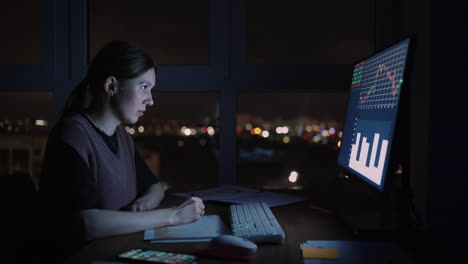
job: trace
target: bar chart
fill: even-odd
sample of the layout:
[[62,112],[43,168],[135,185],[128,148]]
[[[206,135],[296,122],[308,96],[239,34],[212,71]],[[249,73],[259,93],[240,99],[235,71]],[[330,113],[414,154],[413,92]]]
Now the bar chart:
[[390,122],[370,120],[357,120],[354,135],[353,142],[351,146],[348,166],[354,170],[367,177],[371,181],[377,184],[381,183],[384,170],[385,170],[385,165],[386,157],[388,154],[390,127]]

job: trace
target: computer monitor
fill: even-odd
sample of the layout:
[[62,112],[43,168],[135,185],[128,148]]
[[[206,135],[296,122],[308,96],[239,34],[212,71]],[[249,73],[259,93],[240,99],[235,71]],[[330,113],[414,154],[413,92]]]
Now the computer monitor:
[[339,165],[383,192],[389,168],[389,162],[391,158],[394,135],[402,91],[404,85],[405,71],[411,38],[407,38],[355,64],[352,78],[352,82],[348,101],[348,105],[338,160]]

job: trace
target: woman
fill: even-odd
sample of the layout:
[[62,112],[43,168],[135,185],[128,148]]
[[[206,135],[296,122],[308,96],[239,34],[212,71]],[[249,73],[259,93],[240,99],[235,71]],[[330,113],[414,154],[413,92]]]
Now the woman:
[[198,220],[204,213],[204,203],[198,198],[192,197],[176,208],[156,209],[165,194],[157,177],[152,174],[135,149],[132,138],[127,133],[121,124],[135,124],[144,113],[147,107],[154,104],[151,91],[155,84],[157,69],[150,57],[137,47],[125,41],[112,41],[101,49],[91,62],[87,75],[74,90],[67,102],[61,117],[49,136],[45,156],[39,190],[47,217],[45,224],[55,231],[57,236],[73,238],[68,247],[75,248],[84,242],[96,238],[129,233],[160,227],[187,223]]

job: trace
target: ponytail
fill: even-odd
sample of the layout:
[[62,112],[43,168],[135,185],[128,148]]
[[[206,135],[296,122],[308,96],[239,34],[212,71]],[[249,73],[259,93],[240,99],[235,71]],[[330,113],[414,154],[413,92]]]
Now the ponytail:
[[82,112],[88,107],[89,103],[89,96],[90,98],[89,91],[89,80],[86,76],[84,79],[79,82],[77,86],[75,86],[67,100],[66,104],[64,106],[60,115],[60,117],[62,117],[66,114],[72,112]]

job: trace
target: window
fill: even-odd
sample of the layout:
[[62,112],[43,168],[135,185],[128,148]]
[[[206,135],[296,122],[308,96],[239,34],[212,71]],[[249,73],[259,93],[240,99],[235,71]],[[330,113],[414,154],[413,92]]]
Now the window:
[[99,1],[89,1],[89,28],[90,58],[94,57],[98,50],[108,42],[114,39],[124,39],[139,45],[153,57],[158,64],[209,64],[210,0],[189,1],[185,0],[173,0],[169,1],[157,0],[140,0],[136,1],[114,0],[101,0]]
[[42,57],[42,34],[41,1],[35,0],[20,0],[16,1],[6,1],[2,2],[2,7],[0,13],[0,31],[2,35],[2,41],[0,41],[0,51],[2,51],[0,58],[0,64],[31,65],[36,65],[41,63]]
[[39,179],[42,167],[42,162],[48,135],[53,124],[52,119],[52,92],[0,92],[0,175],[4,176],[19,173],[26,173],[31,176],[36,185]]
[[181,93],[157,92],[153,94],[155,105],[149,108],[137,124],[126,127],[127,131],[134,136],[134,140],[138,150],[147,163],[154,174],[160,177],[163,184],[174,190],[189,190],[197,188],[211,187],[217,185],[218,165],[218,141],[219,125],[217,113],[218,95],[214,93]]
[[349,1],[345,0],[331,1],[304,1],[296,0],[288,1],[248,0],[247,5],[247,41],[248,63],[255,64],[348,64],[368,55],[374,50],[374,0]]
[[237,183],[241,185],[269,189],[301,189],[321,181],[328,181],[336,170],[337,157],[346,105],[346,94],[341,92],[317,93],[241,93],[238,102],[237,128],[238,144],[238,172]]

